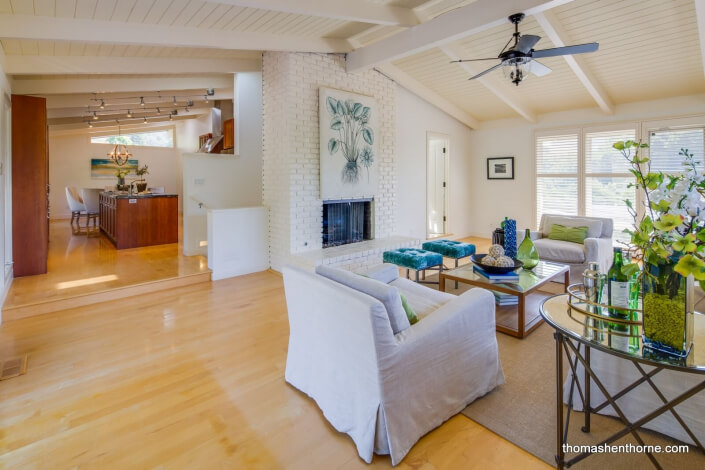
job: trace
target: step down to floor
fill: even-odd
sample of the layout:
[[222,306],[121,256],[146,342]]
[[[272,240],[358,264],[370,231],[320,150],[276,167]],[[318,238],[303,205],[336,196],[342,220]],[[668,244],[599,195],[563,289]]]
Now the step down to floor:
[[20,319],[103,302],[116,300],[154,292],[183,287],[195,284],[211,281],[211,272],[208,271],[174,278],[163,279],[127,286],[120,287],[103,291],[77,295],[58,299],[54,299],[20,305],[2,307],[2,323]]

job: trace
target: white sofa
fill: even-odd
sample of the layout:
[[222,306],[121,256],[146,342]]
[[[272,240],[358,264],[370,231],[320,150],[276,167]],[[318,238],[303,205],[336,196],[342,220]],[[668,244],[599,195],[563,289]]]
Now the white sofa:
[[[613,254],[613,220],[608,218],[583,217],[548,214],[543,214],[540,223],[539,230],[530,232],[532,239],[542,261],[550,261],[569,265],[572,283],[581,279],[582,273],[590,262],[599,262],[601,272],[606,273],[611,265]],[[568,227],[588,226],[588,235],[583,244],[575,243],[559,240],[548,239],[552,224],[559,224]],[[517,231],[517,243],[521,244],[526,234],[522,231]]]
[[[283,271],[290,328],[290,335],[285,375],[286,381],[315,400],[326,418],[337,431],[347,433],[352,438],[362,459],[370,464],[373,454],[390,454],[393,466],[400,462],[419,438],[462,410],[465,406],[505,382],[496,341],[494,295],[483,289],[473,289],[459,296],[443,293],[399,277],[397,266],[383,265],[366,273],[371,279],[336,268],[317,268],[318,274],[287,266]],[[394,311],[399,292],[403,293],[420,318],[417,324],[409,326],[401,325],[402,331],[394,334],[386,304]],[[368,291],[381,298],[384,302],[362,291]]]

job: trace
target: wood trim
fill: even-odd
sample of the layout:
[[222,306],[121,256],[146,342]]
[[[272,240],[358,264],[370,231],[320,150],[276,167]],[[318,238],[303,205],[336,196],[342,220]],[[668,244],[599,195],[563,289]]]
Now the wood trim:
[[100,292],[80,295],[62,299],[46,301],[6,308],[2,309],[2,318],[4,322],[65,310],[98,303],[124,299],[143,294],[149,294],[160,291],[184,287],[205,282],[211,282],[211,271],[202,273],[193,274],[176,278],[153,281],[135,285],[122,287]]

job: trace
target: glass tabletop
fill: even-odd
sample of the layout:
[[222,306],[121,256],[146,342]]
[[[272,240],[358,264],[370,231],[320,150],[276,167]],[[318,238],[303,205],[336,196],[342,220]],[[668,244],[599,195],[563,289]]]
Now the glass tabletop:
[[520,293],[523,293],[531,290],[546,282],[552,278],[560,274],[568,271],[569,266],[550,262],[540,261],[537,266],[530,270],[520,268],[515,272],[519,277],[518,283],[493,283],[483,276],[476,273],[473,271],[474,264],[470,263],[458,268],[443,272],[444,276],[449,276],[463,280],[469,281],[474,284],[486,284],[488,289],[492,289],[493,286],[497,286]]
[[[568,294],[562,294],[546,298],[541,306],[540,311],[545,321],[562,333],[598,349],[611,354],[655,365],[662,365],[669,368],[705,374],[705,316],[699,313],[693,315],[693,324],[694,328],[693,345],[687,357],[683,359],[662,355],[657,355],[644,349],[641,339],[641,326],[633,326],[635,335],[626,341],[617,335],[610,332],[608,315],[603,320],[587,315],[568,305]],[[587,309],[587,305],[576,304],[578,308]]]

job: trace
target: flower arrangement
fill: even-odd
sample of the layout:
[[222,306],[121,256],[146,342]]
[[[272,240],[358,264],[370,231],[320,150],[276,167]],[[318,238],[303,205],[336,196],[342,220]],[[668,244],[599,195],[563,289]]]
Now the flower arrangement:
[[130,170],[130,169],[123,168],[119,168],[115,170],[115,174],[118,179],[124,179],[127,174],[129,174]]
[[639,211],[631,200],[625,200],[627,207],[634,220],[633,228],[624,230],[630,234],[629,248],[636,261],[624,266],[623,271],[630,276],[640,271],[639,277],[644,287],[643,300],[643,317],[644,334],[647,339],[682,353],[684,348],[686,325],[686,278],[691,275],[705,289],[705,184],[705,176],[698,170],[692,153],[682,148],[679,154],[683,159],[684,169],[682,173],[673,175],[650,171],[649,159],[639,153],[649,145],[629,140],[614,143],[613,147],[621,152],[631,166],[630,171],[637,180],[629,186],[643,193],[643,206]]
[[143,181],[145,180],[144,176],[148,174],[149,174],[148,167],[148,165],[143,165],[145,166],[139,167],[136,171],[135,169],[135,173],[139,178],[140,176],[139,181]]
[[[684,173],[675,175],[647,171],[649,159],[640,155],[640,149],[648,148],[648,144],[631,141],[615,142],[613,147],[621,152],[631,166],[630,172],[635,176],[636,182],[629,185],[643,192],[645,205],[643,213],[639,214],[631,200],[626,200],[627,207],[634,220],[634,228],[624,230],[631,235],[630,247],[635,248],[636,259],[644,263],[658,265],[677,257],[678,261],[674,269],[679,275],[686,276],[692,274],[705,289],[705,198],[705,176],[698,171],[693,154],[686,149],[681,149],[680,154],[684,160]],[[637,263],[632,263],[625,266],[625,273],[632,274],[640,269]]]

